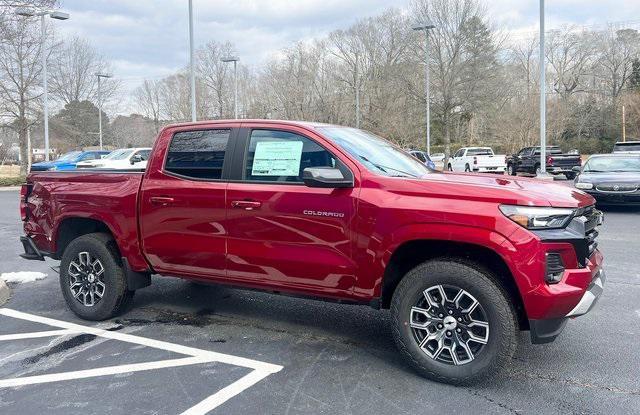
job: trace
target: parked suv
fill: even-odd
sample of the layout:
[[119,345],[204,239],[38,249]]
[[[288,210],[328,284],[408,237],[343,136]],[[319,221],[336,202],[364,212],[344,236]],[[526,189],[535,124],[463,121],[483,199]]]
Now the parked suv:
[[594,199],[581,191],[537,180],[436,172],[382,138],[358,129],[317,123],[256,120],[232,120],[169,125],[159,133],[145,172],[115,170],[31,173],[21,191],[20,210],[24,223],[23,258],[40,260],[47,256],[60,261],[60,287],[67,304],[79,317],[93,321],[113,318],[132,300],[135,291],[149,285],[154,274],[246,287],[390,309],[392,334],[402,355],[422,375],[442,382],[464,383],[488,376],[512,361],[519,330],[529,330],[533,344],[553,341],[569,319],[589,312],[602,292],[604,273],[596,239],[602,216],[594,207]]

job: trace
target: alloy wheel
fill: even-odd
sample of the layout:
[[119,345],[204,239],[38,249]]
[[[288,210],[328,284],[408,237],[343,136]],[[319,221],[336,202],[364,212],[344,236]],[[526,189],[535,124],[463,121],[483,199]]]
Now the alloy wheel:
[[86,307],[94,307],[103,297],[106,290],[106,286],[104,282],[104,268],[100,260],[91,256],[89,252],[80,252],[75,260],[70,262],[68,269],[69,281],[70,290],[74,298]]
[[489,339],[489,325],[487,315],[482,306],[475,297],[463,289],[449,285],[435,285],[425,290],[410,311],[410,326],[415,340],[422,351],[432,359],[441,363],[452,365],[461,365],[466,364],[476,359],[486,346]]

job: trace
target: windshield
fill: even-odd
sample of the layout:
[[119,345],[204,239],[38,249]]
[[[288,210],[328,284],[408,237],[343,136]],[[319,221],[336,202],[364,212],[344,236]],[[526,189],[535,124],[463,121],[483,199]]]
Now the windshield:
[[596,157],[589,160],[586,164],[584,170],[586,172],[640,172],[640,157]]
[[640,142],[637,142],[633,143],[615,143],[613,151],[616,152],[640,152]]
[[73,151],[68,153],[67,153],[62,156],[58,158],[58,161],[66,161],[75,159],[83,152],[79,151]]
[[490,148],[470,148],[469,150],[468,148],[466,155],[468,156],[489,155],[494,155],[493,150]]
[[318,130],[325,135],[364,165],[368,170],[381,175],[393,177],[419,177],[423,176],[431,171],[428,167],[407,153],[394,146],[389,142],[371,133],[359,129],[344,127],[323,127]]
[[123,149],[119,150],[116,150],[108,154],[108,156],[104,158],[106,159],[111,160],[121,160],[125,159],[131,155],[131,153],[135,150],[131,149]]

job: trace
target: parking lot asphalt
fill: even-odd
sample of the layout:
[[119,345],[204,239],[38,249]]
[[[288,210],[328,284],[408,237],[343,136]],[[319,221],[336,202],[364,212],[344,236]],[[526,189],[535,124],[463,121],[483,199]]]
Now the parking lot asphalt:
[[[66,307],[58,286],[57,275],[50,268],[56,261],[38,262],[20,260],[18,194],[12,191],[0,193],[0,272],[33,271],[49,274],[44,280],[12,285],[13,295],[4,307],[61,322],[135,336],[145,345],[79,332],[53,337],[0,341],[0,413],[5,414],[160,414],[199,413],[191,408],[247,375],[251,369],[218,361],[65,380],[14,387],[1,387],[4,380],[20,377],[72,372],[184,358],[179,353],[147,345],[148,341],[159,340],[175,345],[283,366],[281,370],[271,374],[217,406],[211,413],[230,414],[284,414],[523,413],[527,414],[640,413],[640,300],[640,209],[607,209],[599,240],[608,276],[603,297],[592,313],[571,321],[553,344],[532,346],[523,332],[513,364],[500,376],[472,387],[456,387],[430,382],[418,376],[401,360],[392,342],[389,313],[362,306],[342,305],[214,286],[202,287],[183,280],[157,277],[152,286],[137,292],[132,308],[120,317],[100,324],[78,320]],[[42,323],[0,315],[0,339],[5,335],[60,329]]]

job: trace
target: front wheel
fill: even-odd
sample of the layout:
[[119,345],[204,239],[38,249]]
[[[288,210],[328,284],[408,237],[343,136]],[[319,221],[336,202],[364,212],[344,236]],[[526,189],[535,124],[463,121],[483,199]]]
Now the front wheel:
[[565,173],[565,178],[566,176],[567,180],[574,180],[576,176],[576,174],[572,172],[570,173]]
[[421,375],[436,381],[454,384],[467,384],[494,374],[510,362],[516,348],[516,323],[515,314],[505,293],[494,283],[497,279],[488,271],[478,266],[455,259],[440,259],[423,263],[408,273],[400,282],[392,298],[391,311],[393,319],[394,338],[399,349],[406,359]]
[[134,291],[128,290],[125,274],[119,259],[115,242],[109,235],[102,233],[94,233],[81,236],[73,240],[67,247],[62,255],[60,269],[60,284],[66,303],[75,314],[86,320],[98,321],[108,319],[117,315],[126,307],[134,295]]
[[513,164],[509,164],[507,167],[507,174],[512,176],[516,176],[517,174],[516,170]]
[[448,171],[452,172],[453,171],[452,164],[449,163],[448,166]]

